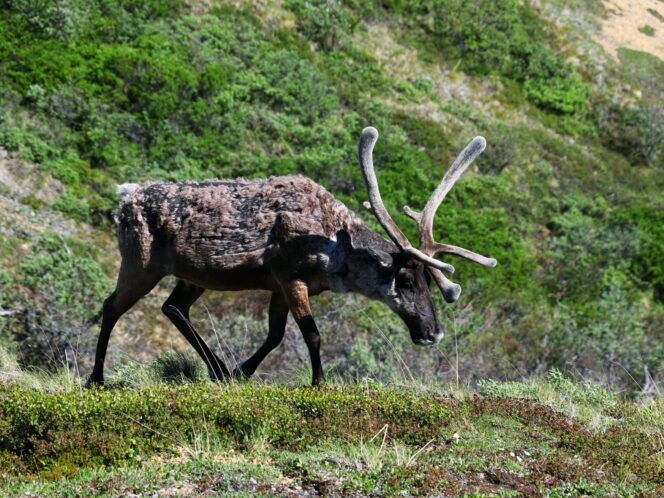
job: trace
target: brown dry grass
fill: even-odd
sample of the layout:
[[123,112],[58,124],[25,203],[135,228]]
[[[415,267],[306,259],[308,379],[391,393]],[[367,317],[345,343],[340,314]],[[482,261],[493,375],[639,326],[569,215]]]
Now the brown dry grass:
[[[664,16],[664,3],[660,0],[608,0],[604,2],[608,15],[602,22],[601,32],[596,35],[595,39],[605,50],[611,56],[617,59],[617,48],[624,47],[650,53],[664,60],[664,23],[647,10],[650,9]],[[647,25],[654,28],[654,36],[649,36],[638,30]]]

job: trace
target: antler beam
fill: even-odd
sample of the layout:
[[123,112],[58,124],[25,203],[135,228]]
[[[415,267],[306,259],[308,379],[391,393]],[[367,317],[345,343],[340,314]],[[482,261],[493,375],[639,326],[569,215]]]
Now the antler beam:
[[483,137],[479,136],[473,139],[462,151],[448,170],[439,184],[430,197],[421,213],[415,211],[408,206],[404,206],[404,212],[410,217],[415,220],[418,226],[420,241],[420,249],[429,254],[435,254],[435,243],[433,237],[433,220],[438,208],[450,190],[473,161],[486,148],[486,141]]
[[440,270],[453,272],[454,268],[450,265],[433,258],[438,254],[454,254],[487,267],[494,267],[497,263],[495,259],[486,257],[464,248],[435,242],[433,235],[433,221],[437,210],[448,193],[464,172],[486,147],[486,140],[480,136],[476,137],[462,150],[448,170],[428,200],[422,212],[417,212],[405,205],[403,211],[417,223],[421,248],[415,249],[390,216],[382,202],[373,165],[372,152],[378,137],[377,129],[368,126],[362,132],[359,147],[360,164],[370,201],[364,205],[371,210],[387,233],[400,249],[427,265],[430,273],[448,303],[457,300],[461,291],[461,287],[447,279]]
[[455,269],[452,265],[439,261],[413,247],[407,238],[392,219],[384,206],[380,193],[373,163],[372,152],[378,138],[378,131],[372,127],[367,127],[362,132],[358,149],[361,168],[365,182],[369,199],[370,208],[378,221],[388,235],[400,249],[426,264],[435,268],[453,273]]

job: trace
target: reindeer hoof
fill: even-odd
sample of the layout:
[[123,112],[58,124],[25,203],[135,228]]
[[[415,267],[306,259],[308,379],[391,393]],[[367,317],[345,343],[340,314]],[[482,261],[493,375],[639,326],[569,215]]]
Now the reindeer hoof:
[[103,387],[105,383],[103,376],[101,379],[95,378],[92,375],[86,380],[85,385],[85,389],[89,389],[95,387]]
[[233,378],[239,381],[242,380],[248,380],[250,376],[245,373],[242,369],[243,366],[245,362],[244,361],[240,361],[235,367],[233,370],[232,375]]
[[226,380],[227,380],[227,375],[219,374],[216,373],[212,368],[208,367],[208,376],[211,381],[216,382],[222,382]]

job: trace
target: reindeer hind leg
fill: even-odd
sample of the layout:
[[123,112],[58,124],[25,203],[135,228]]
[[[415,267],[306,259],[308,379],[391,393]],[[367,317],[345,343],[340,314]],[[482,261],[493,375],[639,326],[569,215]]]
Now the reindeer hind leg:
[[162,311],[171,321],[192,346],[207,365],[211,376],[215,380],[221,380],[230,376],[228,369],[221,359],[214,354],[200,335],[196,332],[189,319],[189,312],[191,305],[204,293],[204,289],[188,282],[179,279],[175,288],[167,300],[162,307]]

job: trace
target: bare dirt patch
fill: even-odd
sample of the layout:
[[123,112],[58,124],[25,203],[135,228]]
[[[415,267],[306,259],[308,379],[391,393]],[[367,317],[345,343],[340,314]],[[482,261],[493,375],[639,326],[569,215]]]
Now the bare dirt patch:
[[[617,52],[618,48],[623,47],[650,53],[664,60],[664,21],[661,20],[660,16],[664,17],[664,3],[660,0],[608,0],[603,3],[608,14],[602,22],[601,31],[595,36],[595,40],[601,45],[609,55],[616,59],[618,58]],[[653,30],[651,35],[645,33],[651,31],[643,27],[650,26]]]

